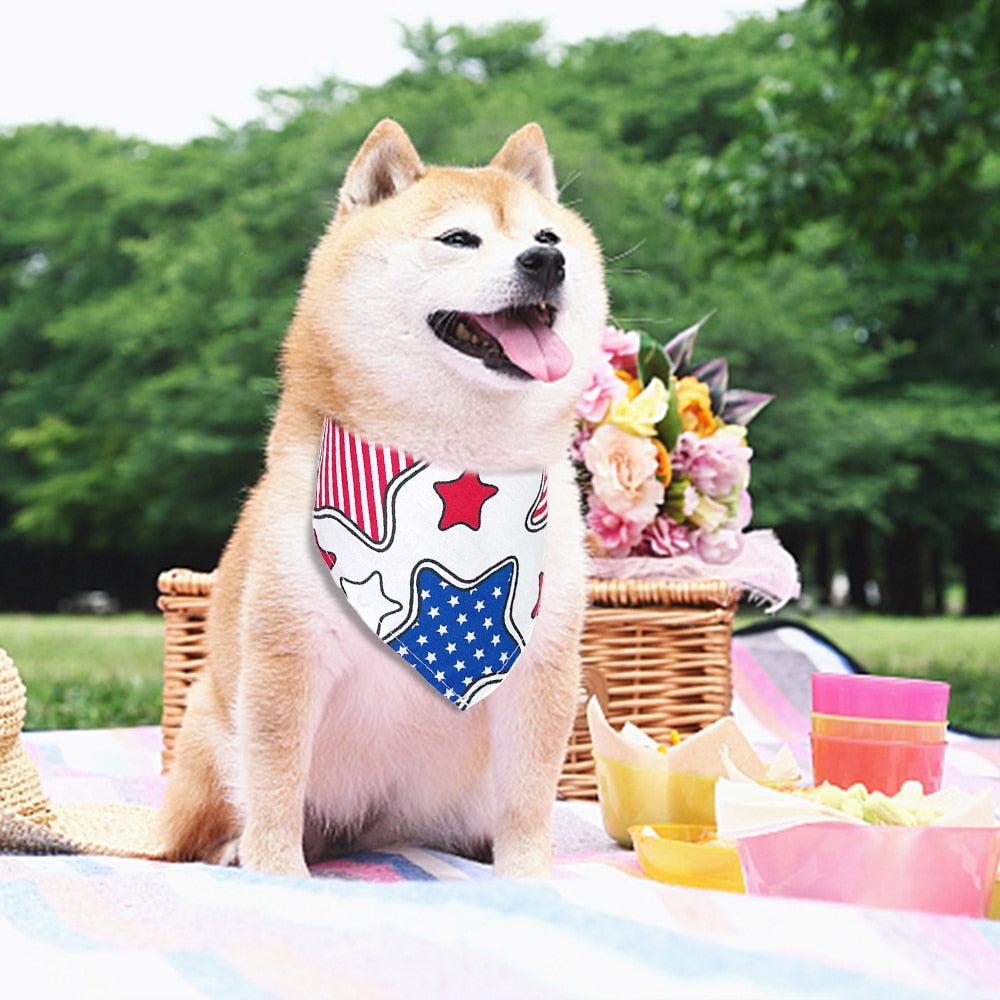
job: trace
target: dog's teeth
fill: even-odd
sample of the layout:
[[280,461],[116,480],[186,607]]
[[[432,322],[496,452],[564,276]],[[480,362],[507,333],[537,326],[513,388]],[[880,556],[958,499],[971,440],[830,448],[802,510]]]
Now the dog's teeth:
[[481,346],[483,342],[477,331],[471,329],[462,322],[457,322],[453,330],[453,335],[455,339],[473,346]]

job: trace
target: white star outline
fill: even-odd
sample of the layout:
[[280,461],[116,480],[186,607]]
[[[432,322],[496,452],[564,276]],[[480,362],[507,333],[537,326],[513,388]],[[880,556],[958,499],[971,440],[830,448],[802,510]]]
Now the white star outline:
[[398,602],[387,596],[384,590],[381,574],[376,570],[363,580],[353,581],[341,576],[340,585],[349,601],[370,628],[382,639],[381,630],[385,618],[398,612],[402,607]]

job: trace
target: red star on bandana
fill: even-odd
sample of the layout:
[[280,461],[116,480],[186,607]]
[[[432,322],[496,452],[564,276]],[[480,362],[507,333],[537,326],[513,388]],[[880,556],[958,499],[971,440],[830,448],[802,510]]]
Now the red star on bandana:
[[435,482],[434,489],[443,501],[443,509],[438,528],[442,531],[459,524],[465,524],[473,530],[479,530],[481,521],[481,513],[484,503],[498,492],[497,487],[481,481],[475,472],[466,472],[457,479],[451,481]]

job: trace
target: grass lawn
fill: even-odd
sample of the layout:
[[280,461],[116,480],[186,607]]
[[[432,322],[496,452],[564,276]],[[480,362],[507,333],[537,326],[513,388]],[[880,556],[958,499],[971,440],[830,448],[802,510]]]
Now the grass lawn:
[[[163,625],[158,615],[126,615],[109,617],[0,615],[0,644],[14,660],[28,691],[27,729],[156,725],[160,723],[163,645]],[[942,618],[908,619],[830,614],[802,620],[827,637],[871,672],[931,677],[951,682],[950,719],[953,725],[1000,737],[1000,617],[981,619]],[[761,616],[740,614],[736,628]]]
[[[921,677],[947,681],[951,684],[949,714],[952,725],[985,735],[1000,736],[1000,617],[978,618],[891,618],[874,615],[825,614],[797,619],[826,637],[871,673]],[[762,616],[740,616],[736,628]]]
[[61,615],[14,615],[0,615],[0,646],[12,657],[27,689],[26,729],[89,728],[160,724],[163,650],[163,624],[159,616],[138,614],[104,617]]

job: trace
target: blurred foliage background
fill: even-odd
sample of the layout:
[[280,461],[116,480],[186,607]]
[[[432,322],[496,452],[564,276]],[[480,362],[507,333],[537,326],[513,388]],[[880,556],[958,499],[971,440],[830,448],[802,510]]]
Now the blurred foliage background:
[[1000,611],[1000,241],[1000,3],[990,0],[806,0],[802,8],[771,20],[747,19],[719,37],[666,36],[650,30],[556,48],[538,23],[500,23],[485,31],[421,24],[403,30],[418,67],[373,88],[331,78],[315,88],[262,94],[258,120],[174,147],[56,124],[0,132],[0,566],[0,608],[46,610],[75,588],[105,588],[127,607],[152,606],[157,571],[173,564],[211,569],[238,511],[242,493],[256,478],[276,390],[275,361],[308,254],[331,214],[339,180],[366,133],[384,115],[401,121],[428,163],[487,162],[509,132],[532,119],[544,126],[566,201],[590,221],[606,252],[614,321],[628,327],[677,331],[714,309],[698,350],[728,357],[734,383],[778,397],[753,424],[755,527],[773,527],[800,561],[809,592],[823,601],[838,570],[850,604],[910,615],[940,613],[957,592],[957,607],[977,616]]

